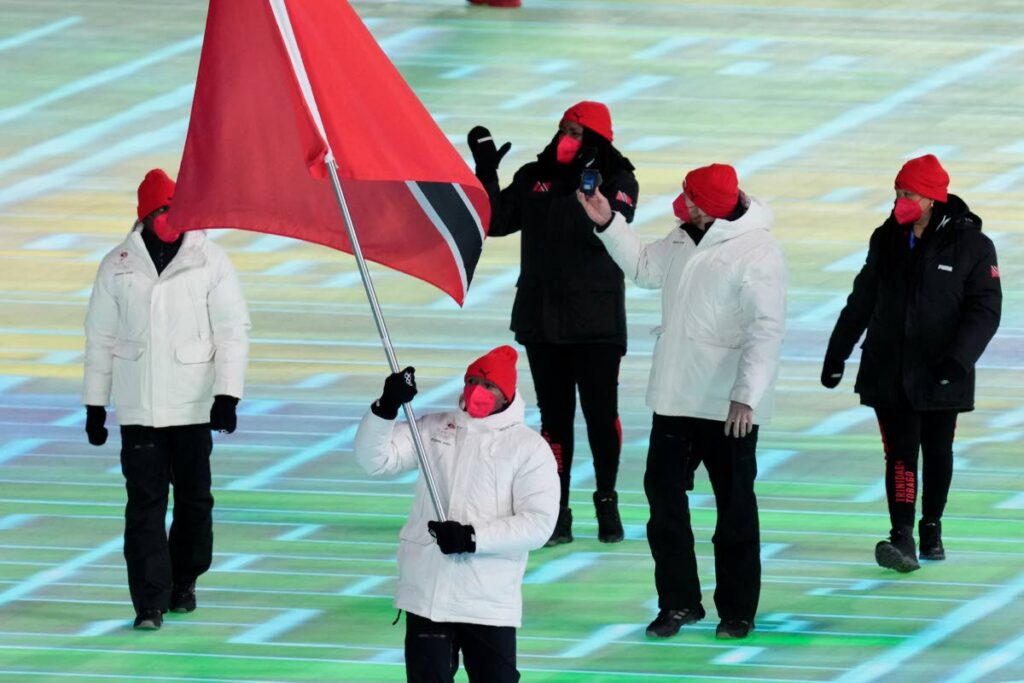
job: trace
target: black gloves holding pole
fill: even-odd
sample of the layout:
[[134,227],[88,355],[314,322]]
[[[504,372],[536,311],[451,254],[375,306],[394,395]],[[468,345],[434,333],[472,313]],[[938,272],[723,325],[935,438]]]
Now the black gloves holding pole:
[[[392,373],[385,381],[382,395],[371,406],[371,411],[381,419],[396,420],[401,404],[410,402],[417,393],[414,367],[408,367],[399,373]],[[428,524],[428,531],[437,541],[443,554],[471,553],[476,551],[475,534],[473,527],[452,521],[440,522],[431,520]]]
[[428,526],[429,532],[436,540],[443,554],[472,553],[476,552],[475,529],[470,525],[464,525],[458,522],[452,521],[441,522],[437,521],[429,521]]
[[371,411],[377,416],[383,419],[392,420],[396,419],[402,404],[410,402],[417,393],[417,388],[415,380],[415,368],[408,367],[399,373],[392,373],[385,381],[382,396],[371,405]]
[[505,142],[500,149],[496,147],[490,132],[486,127],[476,126],[468,134],[467,141],[475,163],[475,173],[481,183],[486,184],[498,181],[497,171],[502,159],[511,147],[511,142]]

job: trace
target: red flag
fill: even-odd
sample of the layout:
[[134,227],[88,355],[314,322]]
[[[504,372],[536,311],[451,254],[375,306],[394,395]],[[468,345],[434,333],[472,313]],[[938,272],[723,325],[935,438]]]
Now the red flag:
[[190,123],[170,219],[173,226],[181,230],[232,227],[281,235],[317,243],[352,253],[324,165],[325,154],[333,153],[349,209],[366,258],[432,283],[462,304],[481,250],[490,215],[487,193],[346,1],[342,0],[211,0]]

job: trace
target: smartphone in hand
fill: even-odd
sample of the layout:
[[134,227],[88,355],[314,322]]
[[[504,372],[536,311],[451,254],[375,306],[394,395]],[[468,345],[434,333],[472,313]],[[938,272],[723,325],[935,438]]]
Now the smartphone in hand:
[[592,196],[601,183],[601,175],[599,171],[595,169],[584,169],[581,175],[580,191],[587,196]]

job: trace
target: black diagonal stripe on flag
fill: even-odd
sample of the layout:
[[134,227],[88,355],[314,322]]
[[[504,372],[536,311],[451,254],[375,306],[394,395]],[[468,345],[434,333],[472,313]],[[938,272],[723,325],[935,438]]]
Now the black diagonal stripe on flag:
[[482,250],[483,238],[477,217],[472,211],[463,194],[452,183],[416,182],[417,186],[444,226],[438,226],[438,230],[446,228],[458,250],[466,277],[467,288],[471,281]]

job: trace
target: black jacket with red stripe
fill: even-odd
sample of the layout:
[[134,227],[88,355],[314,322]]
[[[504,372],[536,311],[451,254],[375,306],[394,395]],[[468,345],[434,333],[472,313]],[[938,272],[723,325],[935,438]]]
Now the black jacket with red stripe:
[[[487,186],[491,200],[492,214],[489,236],[496,237],[521,232],[521,263],[511,325],[518,343],[612,343],[627,347],[624,276],[594,233],[594,226],[576,197],[582,170],[580,164],[562,165],[554,161],[554,148],[550,145],[535,161],[517,170],[511,185],[500,191],[497,182]],[[596,158],[602,174],[600,190],[608,199],[613,209],[632,221],[638,197],[638,185],[628,161],[608,144]]]
[[[909,403],[914,410],[951,410],[968,411],[974,408],[975,380],[974,367],[999,326],[1002,299],[996,251],[990,239],[981,232],[982,221],[956,195],[949,195],[947,204],[935,203],[931,222],[914,246],[910,248],[910,227],[898,224],[892,216],[872,234],[866,263],[854,281],[853,289],[832,333],[826,355],[844,361],[866,328],[861,360],[855,388],[865,406],[894,407]],[[949,357],[967,371],[962,380],[941,384],[935,372],[938,366]]]

